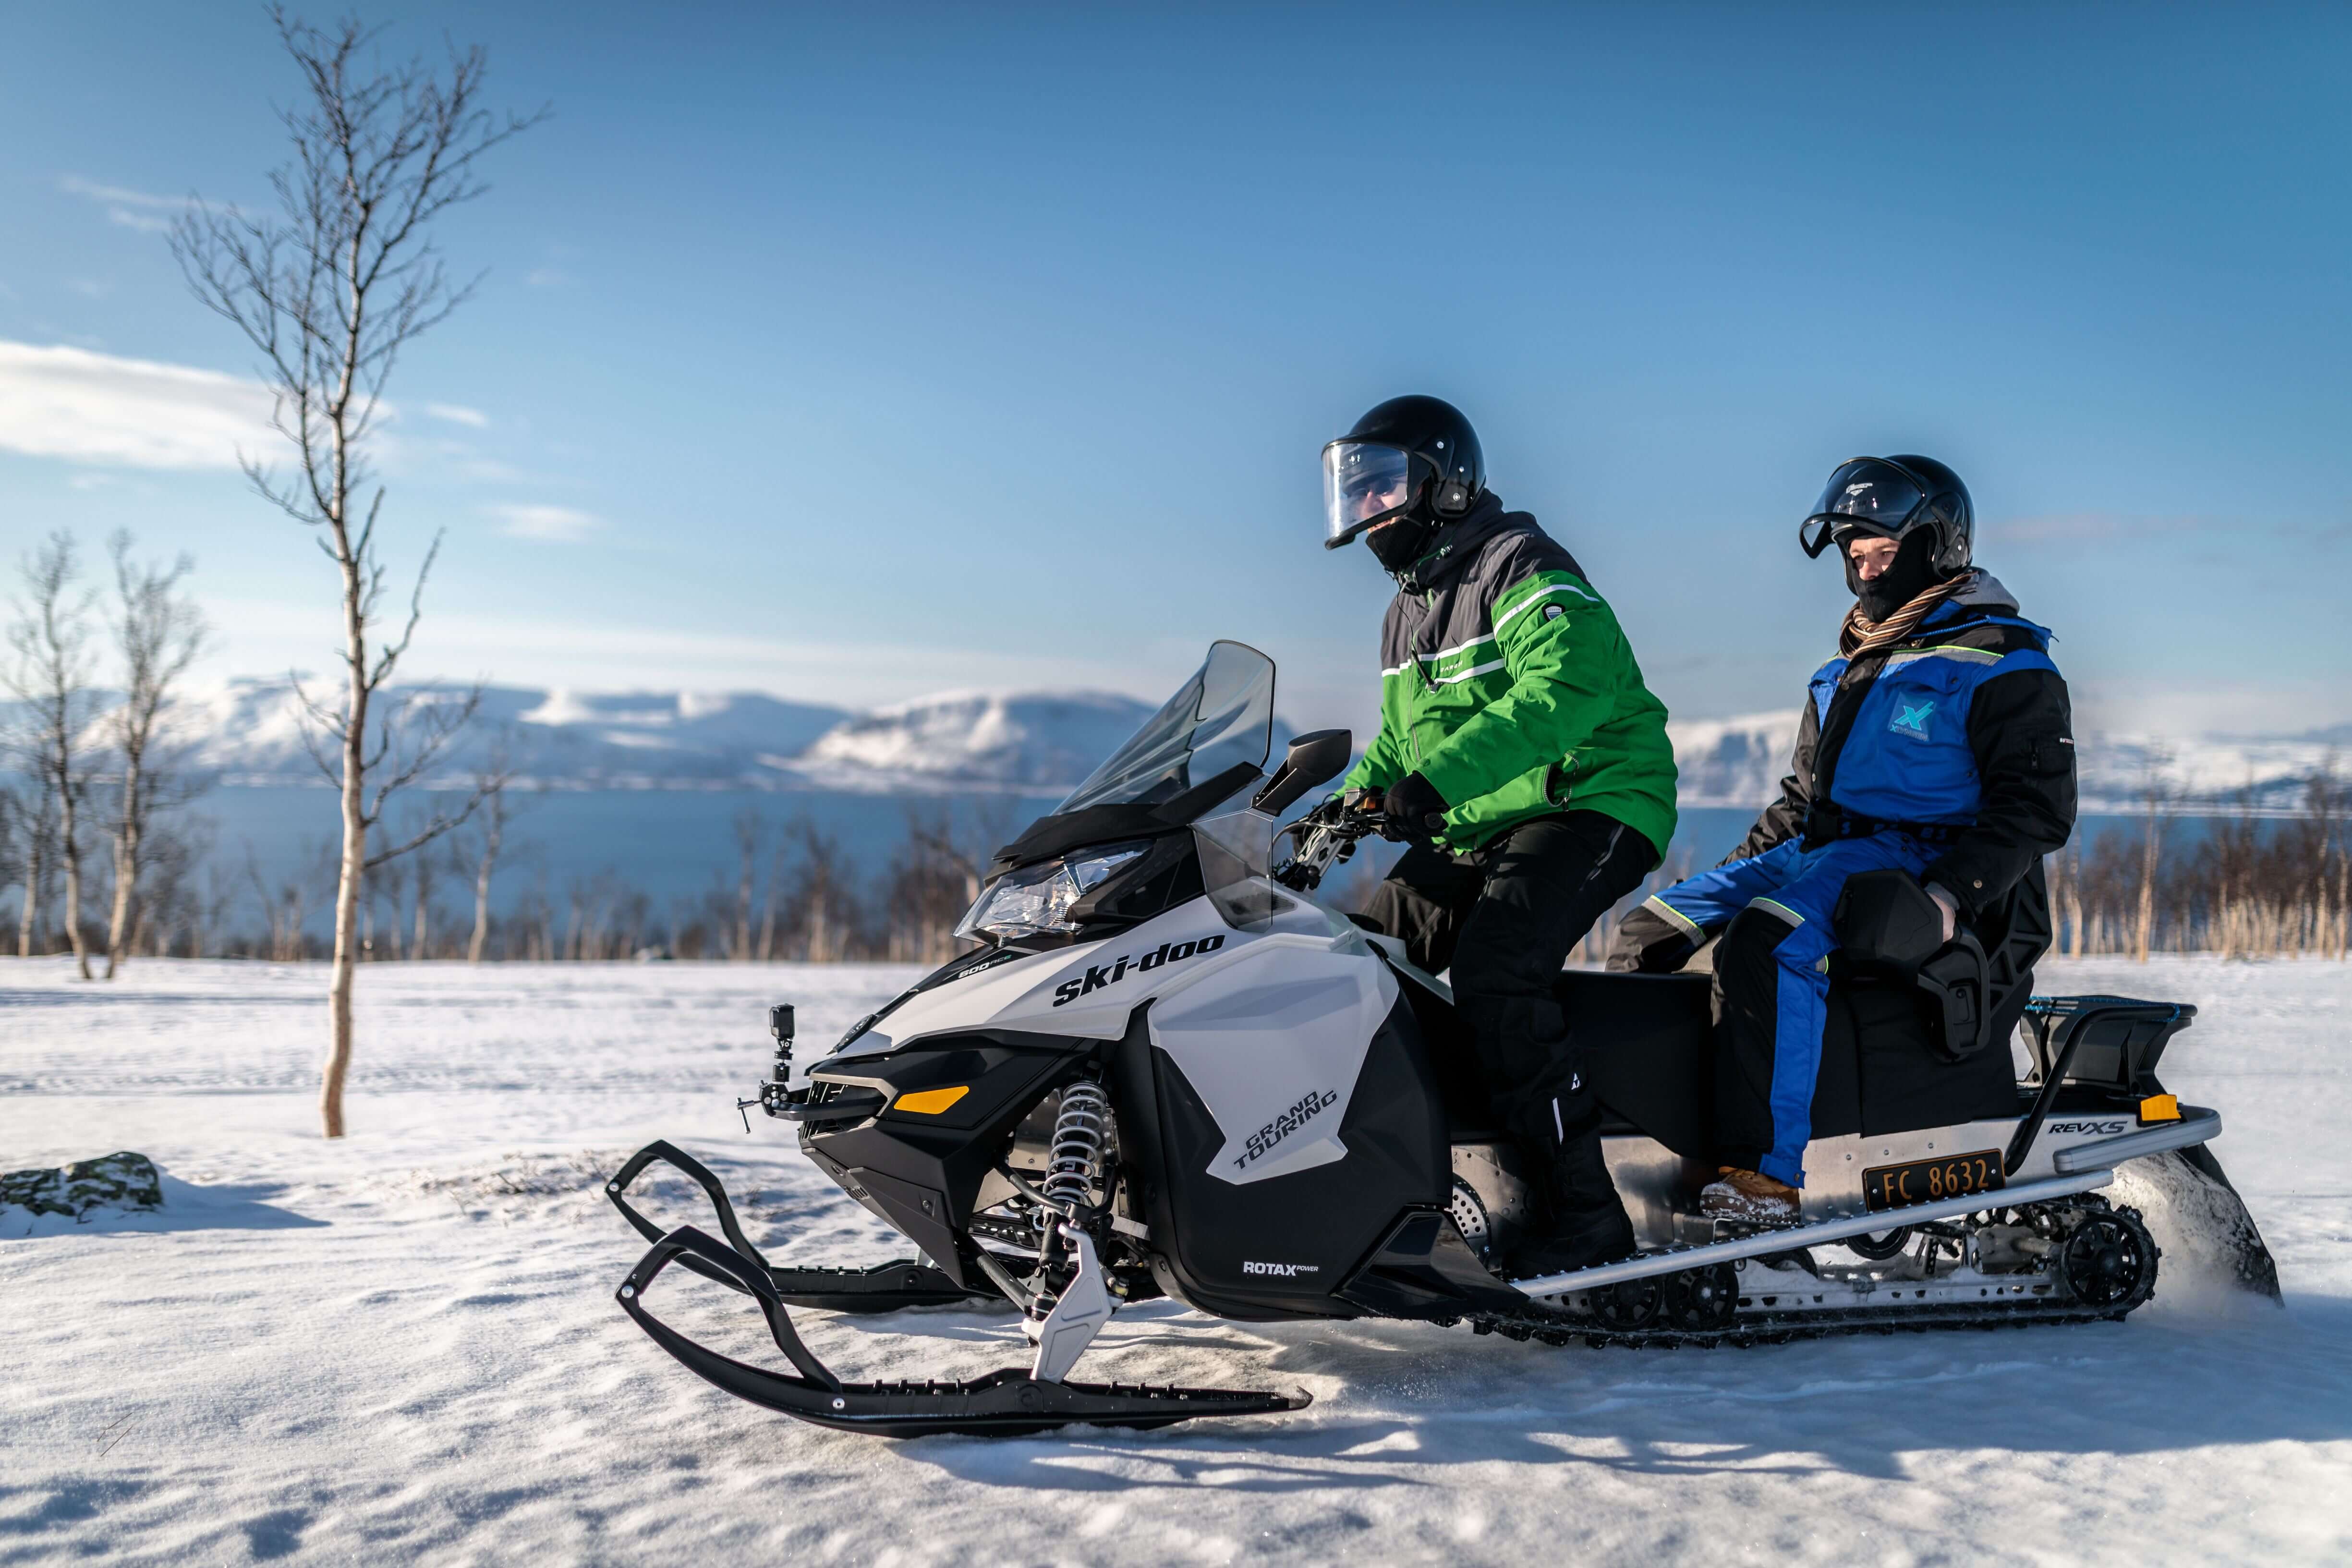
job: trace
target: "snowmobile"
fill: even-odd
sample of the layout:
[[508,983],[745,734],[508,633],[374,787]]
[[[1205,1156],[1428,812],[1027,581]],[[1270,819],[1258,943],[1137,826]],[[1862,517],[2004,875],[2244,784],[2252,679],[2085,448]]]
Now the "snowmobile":
[[[2164,1092],[2155,1069],[2193,1006],[2107,996],[2032,997],[2032,965],[2051,940],[2040,873],[1949,945],[1925,894],[1857,878],[1847,904],[1799,1221],[1771,1229],[1702,1217],[1695,1195],[1711,1175],[1712,1036],[1707,977],[1564,971],[1558,984],[1582,1061],[1609,1115],[1603,1147],[1642,1246],[1631,1259],[1548,1277],[1511,1279],[1511,1248],[1536,1216],[1513,1141],[1495,1125],[1446,984],[1311,894],[1378,822],[1322,807],[1283,828],[1281,816],[1350,760],[1346,731],[1298,734],[1272,774],[1274,663],[1245,645],[1219,641],[1192,678],[1061,805],[999,852],[958,934],[982,942],[852,1027],[825,1056],[795,1068],[792,1006],[772,1008],[776,1062],[751,1104],[793,1125],[808,1159],[922,1255],[862,1270],[771,1266],[745,1234],[718,1178],[666,1142],[638,1151],[606,1184],[609,1198],[652,1245],[617,1289],[620,1307],[670,1355],[730,1394],[818,1425],[888,1435],[1033,1432],[1075,1422],[1128,1428],[1302,1408],[1307,1394],[1074,1382],[1075,1363],[1119,1308],[1160,1295],[1234,1321],[1393,1318],[1562,1343],[1643,1346],[1745,1344],[1832,1332],[2121,1320],[2152,1296],[2160,1252],[2140,1214],[2101,1195],[2125,1161],[2165,1164],[2221,1227],[2243,1282],[2275,1297],[2275,1268],[2209,1148],[2221,1118]],[[793,1309],[870,1312],[948,1304],[1017,1310],[1034,1347],[1032,1363],[967,1381],[843,1382],[798,1337]],[[672,1263],[752,1299],[791,1373],[721,1356],[653,1316],[646,1292]],[[657,1226],[627,1201],[632,1182],[657,1163],[683,1171],[709,1194],[720,1234]]]

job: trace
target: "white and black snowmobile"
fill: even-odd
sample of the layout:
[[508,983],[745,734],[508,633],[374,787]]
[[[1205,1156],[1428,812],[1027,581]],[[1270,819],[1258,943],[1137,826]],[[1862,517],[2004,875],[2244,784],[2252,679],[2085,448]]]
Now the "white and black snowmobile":
[[[1748,1343],[1834,1331],[2119,1320],[2150,1299],[2159,1250],[2139,1214],[2100,1195],[2126,1160],[2165,1164],[2169,1188],[2193,1187],[2247,1287],[2276,1296],[2272,1260],[2207,1147],[2221,1119],[2164,1093],[2154,1069],[2193,1007],[2109,997],[2032,998],[2032,965],[2050,939],[2038,872],[1968,941],[1942,948],[1937,916],[1881,897],[1844,931],[1798,1224],[1756,1232],[1702,1218],[1695,1194],[1712,1174],[1710,984],[1703,976],[1564,972],[1559,984],[1585,1068],[1610,1114],[1606,1156],[1643,1246],[1633,1259],[1545,1278],[1509,1279],[1509,1252],[1528,1215],[1513,1143],[1493,1126],[1446,984],[1308,894],[1371,825],[1320,812],[1285,830],[1295,852],[1270,866],[1279,815],[1348,763],[1345,731],[1299,735],[1271,778],[1274,665],[1253,648],[1220,641],[1199,673],[1065,802],[1003,850],[960,932],[983,942],[866,1019],[795,1078],[791,1007],[772,1009],[778,1055],[755,1103],[793,1123],[810,1159],[924,1256],[862,1270],[771,1267],[743,1232],[716,1176],[667,1142],[642,1149],[607,1184],[612,1202],[653,1245],[618,1289],[621,1307],[673,1357],[730,1393],[817,1424],[890,1435],[1034,1431],[1074,1422],[1132,1427],[1302,1407],[1301,1394],[1072,1382],[1080,1353],[1121,1305],[1162,1294],[1232,1320],[1387,1317],[1567,1342],[1658,1346]],[[1034,1363],[967,1382],[844,1383],[805,1348],[789,1312],[986,1302],[1021,1311],[1035,1345]],[[752,1297],[793,1373],[720,1356],[655,1318],[645,1294],[671,1262]],[[666,1161],[709,1192],[722,1237],[656,1226],[625,1200],[635,1177]],[[2021,1026],[2032,1065],[2021,1082],[2009,1045]]]

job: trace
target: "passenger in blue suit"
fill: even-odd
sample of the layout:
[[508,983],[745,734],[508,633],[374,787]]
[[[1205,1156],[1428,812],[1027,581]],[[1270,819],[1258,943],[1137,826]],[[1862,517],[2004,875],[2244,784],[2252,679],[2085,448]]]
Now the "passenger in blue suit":
[[1719,1178],[1702,1193],[1702,1209],[1721,1216],[1769,1222],[1796,1218],[1826,1014],[1833,907],[1848,877],[1890,867],[1916,876],[1944,911],[1945,935],[1999,902],[2040,858],[2063,846],[2076,816],[2074,756],[2067,688],[2049,655],[2050,631],[2018,616],[2014,597],[1972,563],[1972,505],[1955,472],[1927,458],[1856,458],[1838,468],[1800,533],[1809,556],[1837,548],[1856,601],[1840,630],[1840,652],[1812,675],[1790,775],[1744,841],[1721,865],[1654,895],[1621,921],[1612,969],[1676,970],[1709,938],[1720,935],[1714,960],[1718,1033],[1717,1098]]

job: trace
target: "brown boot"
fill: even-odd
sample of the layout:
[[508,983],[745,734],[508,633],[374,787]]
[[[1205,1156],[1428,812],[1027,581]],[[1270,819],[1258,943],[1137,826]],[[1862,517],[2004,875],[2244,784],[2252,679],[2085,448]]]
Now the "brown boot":
[[1726,1166],[1719,1168],[1718,1180],[1703,1188],[1700,1197],[1701,1211],[1710,1217],[1764,1225],[1794,1224],[1801,1216],[1801,1195],[1798,1190],[1759,1172]]

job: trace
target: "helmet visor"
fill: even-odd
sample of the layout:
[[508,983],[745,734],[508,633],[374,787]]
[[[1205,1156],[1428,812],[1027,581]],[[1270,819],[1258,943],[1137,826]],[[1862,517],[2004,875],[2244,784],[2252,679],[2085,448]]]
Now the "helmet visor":
[[1327,521],[1327,548],[1346,543],[1364,529],[1403,511],[1413,498],[1410,455],[1401,447],[1368,442],[1334,441],[1324,447],[1324,494]]
[[1832,476],[1807,521],[1828,519],[1832,534],[1840,539],[1855,531],[1889,535],[1900,533],[1927,499],[1917,484],[1901,470],[1877,458],[1862,458],[1842,465]]

